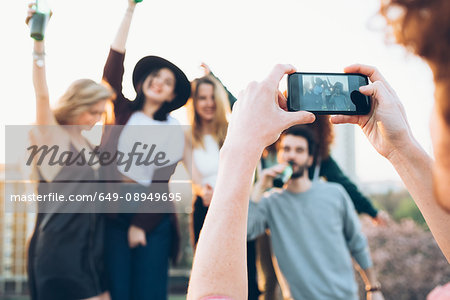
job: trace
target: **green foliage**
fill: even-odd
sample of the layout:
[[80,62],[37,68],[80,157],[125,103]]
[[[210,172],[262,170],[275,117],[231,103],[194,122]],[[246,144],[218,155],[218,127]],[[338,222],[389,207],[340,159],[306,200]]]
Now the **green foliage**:
[[428,227],[420,211],[410,196],[409,198],[405,198],[401,199],[393,215],[394,220],[398,221],[409,218],[422,227],[427,229]]
[[397,192],[393,192],[391,191],[385,194],[379,194],[371,195],[370,197],[373,201],[376,207],[387,212],[395,221],[399,222],[405,219],[410,219],[412,220],[421,227],[427,230],[429,230],[427,225],[420,211],[407,191]]

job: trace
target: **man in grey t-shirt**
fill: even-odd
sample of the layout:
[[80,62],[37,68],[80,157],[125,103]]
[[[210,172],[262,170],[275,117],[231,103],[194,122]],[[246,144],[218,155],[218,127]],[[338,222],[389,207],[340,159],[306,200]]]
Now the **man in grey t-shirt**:
[[[266,229],[270,229],[272,246],[279,266],[288,284],[292,297],[297,300],[306,299],[340,299],[345,300],[358,299],[357,286],[355,281],[351,257],[355,259],[362,269],[362,274],[370,299],[384,299],[374,273],[366,239],[360,228],[360,224],[353,205],[347,193],[340,185],[318,181],[313,182],[309,179],[307,169],[312,164],[314,143],[310,131],[303,126],[293,126],[281,136],[278,159],[281,164],[263,171],[259,180],[255,185],[250,203],[247,234],[249,239],[253,239],[264,233]],[[293,174],[283,189],[274,189],[261,199],[262,193],[273,186],[273,179],[286,168],[288,162],[292,166]]]

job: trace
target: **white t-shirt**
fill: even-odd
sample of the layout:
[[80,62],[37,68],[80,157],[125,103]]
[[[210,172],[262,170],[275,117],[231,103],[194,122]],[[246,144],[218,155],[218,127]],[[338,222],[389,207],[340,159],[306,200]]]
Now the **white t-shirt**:
[[[184,134],[179,122],[169,114],[166,121],[157,121],[148,116],[141,111],[138,111],[133,113],[124,127],[120,135],[118,142],[118,151],[124,153],[124,160],[129,158],[128,153],[133,152],[133,147],[135,149],[131,164],[118,165],[118,170],[124,175],[144,186],[148,186],[151,184],[153,175],[156,169],[177,163],[182,159],[184,151]],[[139,165],[135,164],[138,160],[148,162],[152,161],[159,152],[162,152],[164,156],[160,161],[167,162],[162,166],[157,166],[153,163],[146,165],[143,164]],[[139,158],[137,154],[138,152],[143,154]],[[151,154],[151,148],[155,145],[153,152]]]
[[202,147],[195,148],[193,151],[193,159],[196,167],[201,176],[201,185],[209,184],[214,189],[216,181],[218,172],[219,162],[219,146],[217,142],[213,137],[213,136],[208,134],[203,137],[204,148]]

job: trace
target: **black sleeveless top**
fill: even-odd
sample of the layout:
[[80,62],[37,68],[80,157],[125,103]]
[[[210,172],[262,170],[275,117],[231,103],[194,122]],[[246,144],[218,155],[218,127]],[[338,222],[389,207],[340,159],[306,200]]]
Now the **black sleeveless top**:
[[[103,261],[103,219],[99,214],[82,212],[80,205],[80,212],[71,212],[67,212],[67,207],[62,203],[46,203],[39,207],[34,232],[30,242],[28,257],[28,268],[31,299],[36,300],[64,300],[89,298],[103,293],[106,289]],[[46,182],[39,171],[38,194],[43,195],[51,193],[63,194],[66,198],[70,195],[92,194],[96,186],[94,183],[97,177],[96,171],[86,164],[79,166],[75,164],[71,166],[63,166],[52,182]],[[71,151],[79,153],[72,144]],[[42,212],[43,208],[47,212]]]

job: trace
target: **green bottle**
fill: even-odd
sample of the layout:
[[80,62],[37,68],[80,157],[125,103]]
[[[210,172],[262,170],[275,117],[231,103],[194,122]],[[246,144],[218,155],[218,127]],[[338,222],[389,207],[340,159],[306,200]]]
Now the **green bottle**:
[[283,172],[276,176],[273,180],[273,186],[278,188],[282,188],[286,182],[290,179],[293,173],[293,170],[291,164],[288,164],[284,170],[283,171]]
[[135,3],[138,3],[144,1],[142,0],[134,0]]
[[35,8],[37,12],[33,16],[30,21],[30,36],[34,39],[40,41],[44,40],[44,35],[45,31],[50,15],[50,9],[48,3],[44,0],[36,0]]

